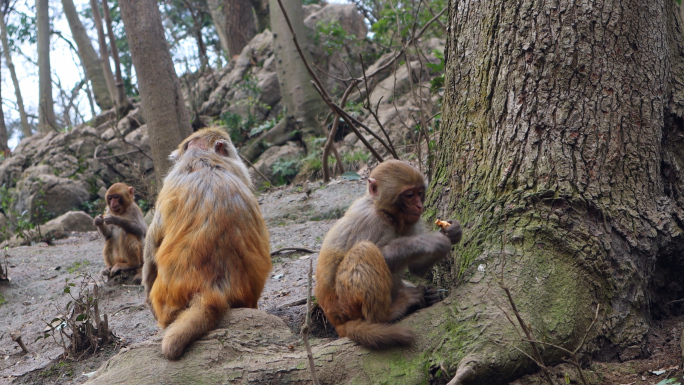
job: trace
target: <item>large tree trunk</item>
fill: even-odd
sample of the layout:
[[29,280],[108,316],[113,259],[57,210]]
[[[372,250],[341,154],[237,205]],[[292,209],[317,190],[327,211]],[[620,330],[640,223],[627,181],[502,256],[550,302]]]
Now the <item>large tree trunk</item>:
[[223,10],[224,6],[222,0],[207,0],[208,7],[221,45],[223,51],[226,56],[229,52],[229,41],[227,33],[226,16]]
[[183,139],[192,133],[189,117],[181,92],[180,83],[175,71],[165,36],[160,12],[154,0],[120,0],[119,5],[133,60],[137,75],[142,107],[148,127],[157,183],[156,188],[160,188],[164,177],[171,164],[167,157]]
[[[466,230],[463,244],[456,248],[455,259],[436,276],[442,282],[461,282],[450,295],[459,302],[453,322],[468,328],[483,325],[484,334],[471,340],[451,335],[449,345],[459,341],[464,358],[457,364],[462,374],[472,367],[472,378],[484,383],[487,378],[507,378],[532,366],[527,358],[512,349],[513,344],[530,353],[529,346],[516,342],[496,346],[491,340],[517,339],[498,308],[502,294],[497,277],[500,272],[526,322],[531,324],[538,338],[574,350],[590,323],[597,304],[601,309],[598,321],[580,352],[614,352],[621,360],[645,355],[645,339],[651,317],[663,315],[666,301],[682,297],[684,199],[682,189],[684,85],[682,34],[672,1],[643,2],[636,0],[531,2],[514,4],[461,0],[452,2],[449,17],[443,122],[437,170],[433,180],[429,202],[439,216],[460,218]],[[557,349],[545,348],[541,355],[550,363],[564,355]]]
[[[4,112],[2,104],[2,97],[0,92],[0,151],[5,158],[10,155],[10,150],[8,146],[8,136],[7,127],[5,121]],[[0,267],[0,277],[2,274],[2,270]],[[0,76],[2,73],[0,64],[0,66]],[[0,80],[0,86],[2,83],[1,78]]]
[[32,136],[31,130],[25,110],[22,96],[17,75],[11,57],[9,43],[8,41],[6,25],[4,19],[4,14],[0,16],[0,39],[2,44],[4,56],[8,67],[14,88],[17,105],[19,112],[22,132],[25,138]]
[[122,113],[130,107],[130,104],[127,99],[121,70],[120,60],[112,25],[112,20],[110,15],[110,11],[107,0],[102,0],[103,12],[107,29],[107,34],[109,39],[111,51],[115,66],[116,86],[116,102],[118,111]]
[[63,8],[66,17],[74,40],[77,46],[79,55],[87,77],[91,82],[94,95],[95,101],[102,111],[112,108],[112,102],[111,98],[105,77],[101,61],[92,45],[90,38],[81,22],[72,0],[62,0]]
[[109,60],[109,54],[101,15],[99,11],[99,6],[97,0],[90,0],[91,11],[93,15],[93,19],[96,29],[98,37],[98,42],[102,67],[108,89],[109,89],[110,97],[113,101],[117,100],[117,92],[116,84]]
[[52,94],[52,85],[50,61],[50,32],[49,9],[48,0],[36,0],[37,45],[38,55],[39,79],[39,122],[38,127],[41,132],[47,132],[52,129],[56,129],[56,120],[54,112],[54,106]]
[[226,22],[228,42],[229,54],[232,59],[239,56],[242,50],[257,33],[257,29],[255,23],[250,0],[223,0],[223,6]]
[[251,0],[252,7],[253,7],[256,18],[257,24],[257,29],[260,34],[262,32],[269,27],[270,23],[269,4],[269,0]]
[[[525,2],[454,0],[450,6],[446,54],[444,109],[438,164],[430,190],[428,217],[459,218],[465,229],[463,241],[450,259],[432,274],[434,280],[452,291],[445,300],[400,322],[419,331],[415,347],[384,352],[369,352],[342,339],[324,344],[314,343],[313,354],[322,383],[391,383],[396,384],[449,383],[501,384],[538,367],[529,359],[531,348],[511,326],[516,318],[500,284],[509,289],[522,319],[541,341],[574,350],[587,357],[598,352],[608,359],[627,359],[645,355],[645,338],[651,319],[668,313],[667,302],[684,297],[683,272],[684,187],[680,173],[684,166],[684,69],[682,33],[672,0],[645,1]],[[264,324],[257,327],[239,322],[196,344],[181,361],[162,365],[159,361],[143,367],[166,381],[177,382],[192,372],[191,382],[241,383],[248,379],[255,381],[305,383],[303,348],[293,343],[286,352],[288,341],[263,333],[277,329]],[[138,346],[116,357],[100,370],[109,378],[123,378],[141,358],[159,356],[157,342],[152,346]],[[568,355],[555,347],[536,345],[544,362],[554,364]],[[591,327],[596,307],[600,306],[596,324]],[[261,340],[273,350],[257,346]],[[239,340],[249,334],[251,343]],[[258,359],[248,356],[258,350]]]
[[[277,0],[270,0],[270,15],[272,30],[274,37],[273,47],[276,58],[276,68],[282,96],[289,115],[293,115],[305,134],[323,135],[324,131],[317,119],[326,111],[327,107],[311,83],[311,78],[294,44],[292,34],[289,29]],[[308,41],[303,22],[302,2],[298,0],[281,0],[291,22],[299,43],[308,61],[312,63],[308,48]]]

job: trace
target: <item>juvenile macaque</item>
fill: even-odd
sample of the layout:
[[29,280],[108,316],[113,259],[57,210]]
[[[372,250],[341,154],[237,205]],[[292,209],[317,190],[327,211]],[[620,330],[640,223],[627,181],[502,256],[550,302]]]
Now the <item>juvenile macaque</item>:
[[146,233],[147,227],[141,210],[134,201],[134,188],[122,183],[115,183],[107,191],[105,196],[107,207],[104,214],[95,217],[93,223],[105,240],[103,255],[106,267],[101,274],[110,278],[128,270],[136,270],[134,282],[141,283],[141,268],[143,264],[143,239]]
[[452,245],[460,241],[462,232],[459,221],[449,221],[449,226],[436,232],[427,233],[421,221],[426,185],[424,178],[416,169],[401,161],[391,160],[382,163],[373,170],[368,180],[368,194],[354,202],[342,218],[331,229],[325,237],[317,263],[315,292],[317,300],[327,317],[341,337],[345,336],[366,347],[380,349],[411,344],[414,334],[406,327],[390,324],[404,316],[408,311],[432,305],[440,299],[434,288],[404,286],[401,276],[407,267],[412,274],[425,275],[436,262],[448,255]]
[[207,128],[194,133],[183,141],[170,157],[175,162],[165,179],[156,203],[156,212],[147,234],[144,252],[143,280],[148,302],[159,325],[166,330],[161,344],[164,356],[173,360],[180,358],[188,345],[214,328],[218,320],[232,307],[255,307],[271,268],[269,236],[257,202],[252,192],[250,177],[228,135],[218,128]]

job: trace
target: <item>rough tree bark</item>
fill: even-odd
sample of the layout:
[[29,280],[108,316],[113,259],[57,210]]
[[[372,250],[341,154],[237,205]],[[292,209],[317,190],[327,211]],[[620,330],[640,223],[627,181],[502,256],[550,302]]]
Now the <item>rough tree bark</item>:
[[143,111],[148,127],[156,177],[156,189],[160,188],[164,177],[171,164],[167,157],[183,139],[192,133],[189,117],[181,91],[180,82],[176,74],[165,36],[160,12],[154,0],[120,0],[119,5],[137,76]]
[[[5,157],[9,156],[11,152],[8,146],[8,136],[7,127],[5,122],[4,111],[2,105],[2,97],[0,92],[0,151],[3,155]],[[0,76],[2,73],[0,64],[0,66]],[[0,275],[2,275],[2,272],[0,268]],[[0,86],[2,83],[0,78],[0,80]]]
[[[682,298],[682,267],[684,203],[681,171],[684,164],[683,105],[684,64],[681,25],[672,1],[643,2],[638,0],[534,1],[514,4],[460,0],[451,2],[448,29],[443,125],[437,170],[433,180],[429,202],[437,216],[460,218],[466,229],[465,241],[456,249],[456,258],[435,276],[442,282],[462,282],[450,295],[460,302],[452,321],[471,330],[466,333],[474,338],[472,327],[485,332],[473,340],[463,339],[457,368],[452,361],[447,372],[472,370],[472,379],[482,382],[508,378],[535,365],[511,347],[515,345],[528,352],[530,347],[520,343],[496,345],[490,341],[514,338],[496,305],[501,292],[495,283],[505,263],[503,277],[526,321],[532,325],[538,337],[573,350],[587,329],[597,304],[603,310],[582,351],[588,354],[600,352],[608,359],[628,359],[644,355],[649,321],[664,314],[668,300]],[[558,349],[545,348],[542,357],[554,363],[563,355]],[[489,295],[473,296],[488,289]]]
[[255,13],[257,24],[257,28],[259,34],[269,27],[270,23],[269,4],[269,0],[250,0]]
[[37,45],[39,74],[39,120],[38,127],[40,132],[47,132],[56,128],[56,120],[54,112],[54,104],[52,94],[52,85],[50,61],[50,31],[49,8],[48,0],[36,0]]
[[207,0],[207,3],[211,17],[217,33],[221,47],[224,52],[224,55],[228,55],[229,51],[228,34],[227,36],[226,16],[223,10],[224,6],[222,0]]
[[[328,109],[311,83],[311,78],[296,49],[293,39],[277,0],[270,0],[270,15],[272,31],[274,36],[273,48],[276,59],[276,68],[282,96],[289,115],[293,115],[304,133],[321,135],[325,132],[317,119]],[[308,53],[308,41],[303,22],[302,2],[297,0],[283,0],[282,2],[290,19],[300,45],[310,63],[314,62]]]
[[109,54],[101,15],[99,10],[99,6],[97,0],[90,0],[90,4],[94,22],[98,37],[98,42],[101,60],[102,68],[110,95],[111,100],[116,101],[117,99],[117,92],[116,84],[109,60]]
[[17,75],[11,57],[11,53],[8,39],[6,26],[3,13],[0,18],[0,39],[2,43],[4,57],[8,67],[14,88],[18,111],[20,116],[21,128],[24,137],[28,137],[32,136],[31,130],[25,110],[22,96]]
[[[449,7],[443,121],[438,163],[428,198],[428,218],[459,218],[464,226],[464,239],[447,262],[433,272],[434,281],[451,291],[445,300],[400,322],[420,331],[413,348],[371,353],[346,339],[314,344],[313,353],[322,383],[449,383],[500,384],[538,368],[529,358],[530,346],[515,333],[504,312],[515,319],[498,283],[501,278],[511,292],[520,314],[538,338],[573,351],[590,331],[579,353],[585,357],[599,354],[604,359],[627,359],[645,355],[645,338],[651,320],[672,311],[666,303],[684,297],[683,275],[684,169],[684,44],[674,1],[590,0],[579,3],[563,0],[522,2],[454,0]],[[114,379],[153,375],[167,382],[200,381],[228,383],[261,382],[306,383],[304,349],[279,336],[264,334],[281,330],[268,324],[270,316],[260,313],[260,326],[237,320],[195,345],[180,362],[162,363],[157,342],[131,348],[100,368],[99,375]],[[556,348],[537,346],[546,364],[558,363],[565,354]],[[589,330],[597,304],[601,306],[597,323]],[[140,358],[151,361],[140,366]]]
[[117,91],[116,96],[116,102],[119,113],[123,114],[130,108],[130,104],[126,96],[125,88],[121,71],[121,67],[118,49],[116,43],[116,38],[113,31],[111,15],[107,0],[102,0],[102,4],[104,17],[107,28],[107,35],[110,43],[110,47],[115,66],[116,86]]
[[232,59],[239,56],[242,50],[257,33],[257,29],[255,23],[250,0],[223,0],[223,9],[225,16],[225,23],[227,31],[229,54]]
[[74,40],[77,46],[79,55],[87,77],[91,82],[94,95],[95,101],[102,111],[112,108],[113,105],[103,70],[102,64],[80,19],[72,0],[62,0],[63,8],[66,17]]

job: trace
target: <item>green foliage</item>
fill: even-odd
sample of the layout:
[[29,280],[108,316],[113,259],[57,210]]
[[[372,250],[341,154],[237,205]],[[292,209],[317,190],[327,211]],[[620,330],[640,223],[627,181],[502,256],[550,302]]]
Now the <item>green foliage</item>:
[[90,201],[86,201],[79,204],[79,208],[86,213],[92,217],[94,217],[102,213],[106,205],[103,199],[98,197],[97,199]]
[[91,261],[85,260],[81,261],[77,261],[73,263],[65,269],[70,273],[74,273],[83,269],[89,265]]
[[344,49],[344,47],[352,45],[359,45],[360,40],[355,38],[355,36],[347,33],[346,31],[341,25],[339,21],[336,20],[328,23],[320,22],[316,23],[316,31],[314,35],[314,44],[322,46],[324,50],[328,55],[332,55]]
[[[428,9],[417,0],[408,1],[390,0],[381,1],[367,0],[355,0],[356,5],[367,9],[375,20],[371,20],[371,39],[383,47],[396,47],[402,41],[406,41],[425,26],[434,17],[433,12],[437,13],[447,6],[447,0],[433,0],[428,3],[432,11]],[[434,24],[423,34],[422,38],[443,37],[444,33],[439,24]],[[446,22],[446,15],[441,15],[442,22]]]
[[0,294],[0,305],[1,305],[7,302],[6,301],[6,300],[3,294],[1,292]]
[[0,208],[8,220],[8,224],[0,228],[0,233],[3,239],[7,239],[14,233],[17,237],[25,239],[29,244],[37,242],[44,242],[52,245],[52,240],[49,236],[42,234],[40,226],[49,220],[53,215],[46,210],[46,202],[44,198],[45,193],[41,185],[34,201],[35,207],[32,216],[27,209],[20,213],[18,213],[15,207],[17,193],[15,189],[10,189],[3,185],[0,188]]
[[[435,94],[439,92],[443,89],[444,85],[444,74],[445,64],[443,52],[437,51],[439,50],[434,50],[433,53],[441,62],[435,64],[431,63],[426,63],[427,67],[430,68],[431,72],[440,74],[440,75],[433,77],[430,83],[430,88],[432,93]],[[440,105],[441,103],[441,97],[440,99]]]
[[298,173],[301,166],[300,159],[280,159],[272,165],[274,182],[277,185],[281,185],[290,183]]
[[675,378],[670,378],[661,381],[656,384],[657,385],[681,385],[680,381],[679,383]]

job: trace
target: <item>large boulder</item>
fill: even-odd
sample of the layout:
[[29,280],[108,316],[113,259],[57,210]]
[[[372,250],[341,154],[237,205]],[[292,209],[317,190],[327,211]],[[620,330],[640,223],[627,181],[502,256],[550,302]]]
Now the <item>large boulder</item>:
[[84,182],[77,180],[55,176],[50,174],[41,174],[22,179],[17,185],[17,196],[15,210],[20,214],[27,211],[30,219],[35,218],[37,214],[44,215],[58,215],[77,208],[83,203],[89,200],[91,195],[88,191]]

